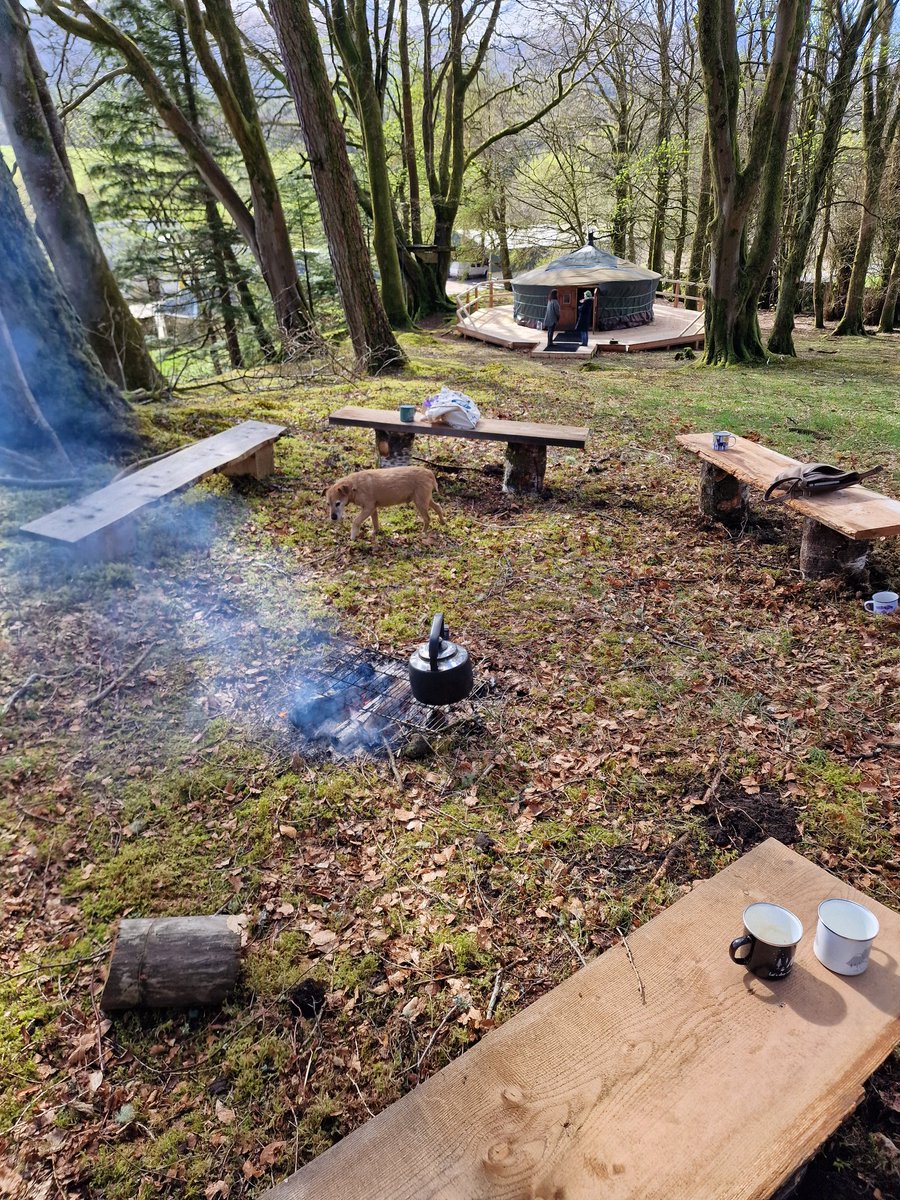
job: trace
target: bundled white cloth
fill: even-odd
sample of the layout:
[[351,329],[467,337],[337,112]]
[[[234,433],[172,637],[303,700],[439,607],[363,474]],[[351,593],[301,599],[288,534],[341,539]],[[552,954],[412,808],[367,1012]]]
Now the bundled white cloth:
[[436,395],[428,397],[424,403],[425,417],[432,423],[442,423],[464,429],[468,428],[473,429],[477,426],[481,418],[480,411],[471,398],[467,395],[449,388],[445,384]]

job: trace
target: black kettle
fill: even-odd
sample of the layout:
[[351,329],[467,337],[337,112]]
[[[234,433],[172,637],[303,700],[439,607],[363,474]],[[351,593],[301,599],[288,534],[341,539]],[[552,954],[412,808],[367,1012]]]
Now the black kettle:
[[419,646],[409,660],[409,680],[412,692],[416,700],[425,705],[436,706],[451,704],[464,699],[471,693],[474,683],[472,663],[467,651],[449,640],[449,632],[444,622],[443,613],[438,613],[433,617],[428,643]]

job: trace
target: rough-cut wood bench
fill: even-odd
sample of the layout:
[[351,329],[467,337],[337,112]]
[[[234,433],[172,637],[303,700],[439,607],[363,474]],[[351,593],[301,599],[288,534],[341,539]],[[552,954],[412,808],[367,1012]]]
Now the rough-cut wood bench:
[[329,416],[330,425],[374,428],[380,466],[409,465],[415,438],[419,435],[506,442],[506,448],[503,491],[516,494],[538,493],[543,490],[546,465],[546,449],[548,445],[585,449],[588,428],[482,418],[474,429],[461,429],[442,424],[432,424],[418,416],[414,424],[401,422],[396,411],[351,407],[341,409]]
[[29,536],[72,548],[81,561],[95,561],[127,553],[134,545],[134,515],[143,508],[198,482],[216,471],[231,476],[250,476],[260,479],[271,473],[274,466],[274,443],[285,431],[284,427],[249,419],[221,433],[192,444],[77,501],[21,527],[21,532]]
[[[900,1040],[900,917],[771,839],[705,882],[627,938],[634,965],[619,944],[494,1031],[459,1058],[265,1195],[265,1200],[754,1200],[764,1200],[792,1176],[862,1098],[862,1084]],[[805,930],[790,978],[769,984],[730,962],[728,944],[742,932],[741,912],[758,899],[781,903],[799,915]],[[881,926],[867,973],[852,979],[834,975],[819,964],[812,951],[818,903],[832,896],[857,899],[875,911]]]
[[[787,501],[787,506],[805,516],[799,565],[805,578],[818,578],[842,573],[861,582],[865,582],[870,541],[874,539],[900,536],[900,502],[859,485],[813,498],[800,498]],[[765,491],[778,473],[798,465],[798,461],[745,438],[737,437],[734,446],[725,451],[712,450],[711,433],[678,435],[676,441],[701,458],[700,509],[702,514],[733,529],[745,525],[749,512],[748,485]]]

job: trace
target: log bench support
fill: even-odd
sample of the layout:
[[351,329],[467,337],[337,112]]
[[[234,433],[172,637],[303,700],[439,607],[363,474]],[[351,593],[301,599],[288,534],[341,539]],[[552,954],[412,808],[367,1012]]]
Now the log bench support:
[[532,495],[543,493],[547,454],[546,445],[531,444],[508,442],[506,446],[502,491],[507,494]]
[[866,589],[869,584],[868,556],[872,545],[869,541],[852,539],[810,518],[805,518],[803,526],[800,554],[800,569],[804,579],[818,579],[838,575],[844,576],[850,583]]
[[748,486],[730,474],[703,460],[701,467],[699,498],[699,510],[704,518],[722,523],[731,531],[743,529],[746,525],[750,514]]
[[261,480],[271,475],[274,470],[274,442],[260,447],[254,452],[240,459],[225,465],[220,469],[220,473],[228,477],[250,477]]
[[412,452],[415,440],[415,433],[400,433],[392,431],[375,429],[376,450],[380,467],[394,467],[411,465]]

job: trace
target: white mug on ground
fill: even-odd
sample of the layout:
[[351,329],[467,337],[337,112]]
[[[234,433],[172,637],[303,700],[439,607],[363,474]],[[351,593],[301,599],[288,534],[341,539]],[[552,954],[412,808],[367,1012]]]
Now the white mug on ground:
[[721,431],[712,433],[712,448],[717,451],[724,451],[728,449],[730,445],[734,445],[736,441],[735,435],[725,431]]
[[879,930],[879,923],[873,912],[854,901],[834,898],[823,901],[818,908],[818,921],[814,944],[814,951],[819,961],[834,973],[851,976],[863,973],[868,965],[872,943]]
[[872,598],[864,603],[864,608],[868,612],[880,615],[885,615],[889,614],[897,609],[900,598],[897,593],[890,591],[884,591],[873,594]]

